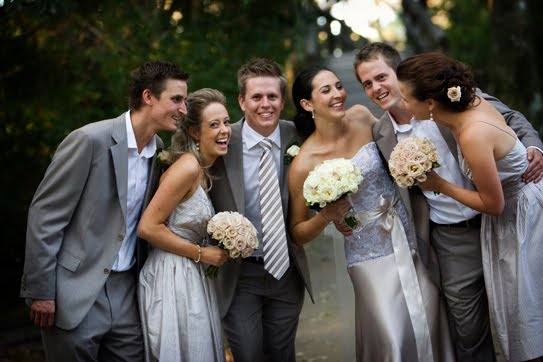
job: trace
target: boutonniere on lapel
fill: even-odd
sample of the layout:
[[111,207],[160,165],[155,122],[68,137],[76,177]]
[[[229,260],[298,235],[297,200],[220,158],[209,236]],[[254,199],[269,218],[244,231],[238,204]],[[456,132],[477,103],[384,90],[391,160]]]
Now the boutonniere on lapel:
[[168,159],[168,155],[167,151],[163,150],[162,150],[158,152],[157,153],[157,159],[162,163],[166,163]]
[[292,160],[298,153],[300,149],[299,145],[297,143],[293,143],[287,148],[285,153],[284,156],[284,163],[285,165],[289,165],[292,161]]
[[162,172],[166,170],[170,165],[170,159],[168,151],[164,150],[159,150],[161,151],[157,151],[156,157],[157,161],[156,163],[158,167],[162,170]]

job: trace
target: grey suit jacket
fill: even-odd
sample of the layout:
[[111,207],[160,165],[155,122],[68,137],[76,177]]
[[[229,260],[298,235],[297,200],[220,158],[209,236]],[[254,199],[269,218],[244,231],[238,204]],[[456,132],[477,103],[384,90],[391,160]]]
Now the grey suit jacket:
[[[214,179],[212,188],[209,193],[216,212],[227,211],[236,211],[244,215],[245,207],[245,200],[243,166],[243,155],[242,126],[244,119],[231,126],[232,133],[228,153],[217,160],[211,170]],[[215,282],[221,316],[225,316],[230,306],[237,285],[240,265],[239,260],[230,260],[221,267]],[[307,258],[303,247],[294,244],[287,233],[289,253],[306,286],[308,292],[313,301]],[[288,146],[295,142],[301,143],[294,126],[292,122],[280,120],[279,124],[281,139],[281,154],[284,155]],[[285,224],[286,226],[289,194],[288,189],[288,174],[289,166],[281,162],[280,185],[283,210],[285,210]]]
[[[72,132],[62,141],[35,194],[29,210],[24,271],[21,283],[21,297],[31,299],[56,299],[56,326],[69,330],[75,328],[88,312],[109,275],[125,234],[126,223],[128,156],[125,113],[116,118],[89,124]],[[157,167],[152,166],[149,186],[145,198],[148,202],[156,184]],[[157,136],[157,147],[162,147],[162,142]]]
[[[429,270],[435,281],[439,271],[436,257],[430,244],[430,240],[429,209],[425,199],[420,189],[417,186],[409,190],[400,188],[396,186],[400,196],[407,208],[416,233],[417,247],[422,260]],[[477,94],[492,104],[504,117],[508,125],[514,130],[521,141],[526,147],[531,146],[536,146],[543,150],[543,144],[540,139],[538,134],[532,126],[523,115],[519,112],[512,110],[496,98],[492,96],[482,92],[478,89]],[[378,122],[373,126],[373,136],[376,143],[384,160],[388,163],[392,150],[397,143],[397,139],[388,112],[385,112]],[[452,154],[458,161],[458,155],[457,144],[450,130],[438,123],[438,127]]]

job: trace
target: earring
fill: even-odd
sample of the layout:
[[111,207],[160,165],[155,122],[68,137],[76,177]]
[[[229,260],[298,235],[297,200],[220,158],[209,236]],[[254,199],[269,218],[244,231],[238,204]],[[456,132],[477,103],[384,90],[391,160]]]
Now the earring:
[[433,117],[433,113],[431,111],[430,113],[430,121],[434,121]]
[[315,118],[314,114],[314,110],[311,110],[312,118],[313,120]]
[[196,143],[196,149],[198,153],[200,150],[200,144],[198,140]]

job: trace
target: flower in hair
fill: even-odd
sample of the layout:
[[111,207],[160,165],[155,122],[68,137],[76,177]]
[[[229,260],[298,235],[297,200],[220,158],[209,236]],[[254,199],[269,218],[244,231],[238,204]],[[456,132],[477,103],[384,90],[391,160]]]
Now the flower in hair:
[[453,87],[449,87],[447,92],[447,96],[450,100],[452,102],[459,102],[461,98],[462,93],[461,92],[461,87],[459,86],[454,87],[453,85]]

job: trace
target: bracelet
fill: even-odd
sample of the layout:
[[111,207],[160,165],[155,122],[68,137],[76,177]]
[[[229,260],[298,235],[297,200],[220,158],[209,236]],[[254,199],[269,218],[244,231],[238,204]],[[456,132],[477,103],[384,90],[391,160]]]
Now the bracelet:
[[198,255],[198,258],[193,260],[196,262],[194,263],[199,263],[201,259],[201,255],[202,253],[200,245],[197,245],[198,249],[197,251]]
[[328,225],[331,221],[327,220],[326,217],[321,213],[323,212],[318,212],[317,215],[320,215],[324,220]]

